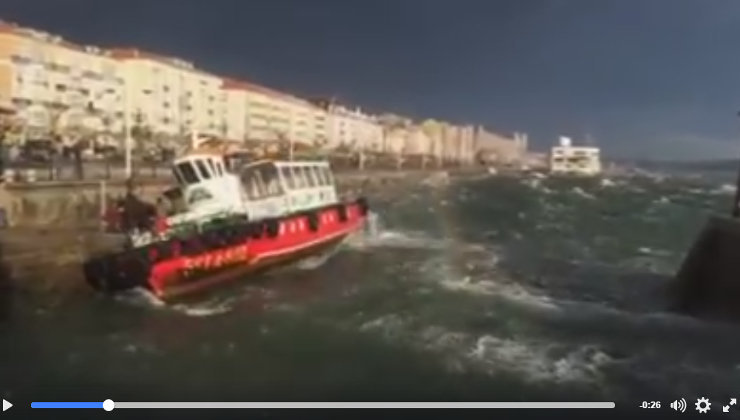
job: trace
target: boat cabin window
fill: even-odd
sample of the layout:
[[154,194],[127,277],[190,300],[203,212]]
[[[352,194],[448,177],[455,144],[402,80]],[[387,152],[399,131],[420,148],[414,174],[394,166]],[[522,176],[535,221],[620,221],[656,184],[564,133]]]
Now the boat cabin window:
[[258,200],[264,196],[263,190],[257,177],[253,175],[248,176],[244,183],[247,193],[248,198],[252,200]]
[[323,186],[324,184],[323,178],[320,173],[319,167],[318,166],[315,166],[311,167],[313,177],[314,177],[316,184],[316,186]]
[[208,169],[203,160],[195,160],[194,162],[197,167],[202,178],[203,179],[209,179],[211,178],[211,174]]
[[283,194],[278,175],[278,170],[273,164],[268,164],[245,168],[242,174],[242,182],[249,198],[255,200],[276,196]]
[[174,167],[173,166],[172,171],[173,175],[177,183],[181,185],[184,184],[183,178],[181,176],[178,170]]
[[302,166],[301,169],[306,181],[306,187],[315,187],[316,183],[312,173],[311,172],[310,167],[306,166]]
[[281,167],[281,172],[282,176],[285,180],[286,184],[289,189],[294,189],[296,188],[293,176],[291,171],[289,167]]
[[224,174],[221,161],[217,160],[218,159],[210,158],[212,159],[208,159],[209,166],[212,173],[214,177],[219,177],[224,175]]
[[189,184],[198,183],[199,179],[197,174],[190,162],[183,162],[176,165],[177,171],[180,175],[181,179],[184,183]]
[[307,186],[305,179],[299,167],[291,167],[293,178],[295,184],[295,188],[298,189],[303,188]]
[[327,167],[323,167],[319,168],[322,173],[323,171],[324,177],[327,181],[327,185],[332,185],[334,181],[333,180],[331,172],[329,168]]
[[277,169],[274,165],[266,165],[258,168],[258,173],[261,179],[264,184],[266,190],[266,194],[270,196],[274,196],[282,194],[282,190],[280,186],[278,174]]
[[318,181],[318,185],[324,186],[328,184],[327,180],[324,176],[323,172],[320,167],[312,167],[313,172],[314,176]]

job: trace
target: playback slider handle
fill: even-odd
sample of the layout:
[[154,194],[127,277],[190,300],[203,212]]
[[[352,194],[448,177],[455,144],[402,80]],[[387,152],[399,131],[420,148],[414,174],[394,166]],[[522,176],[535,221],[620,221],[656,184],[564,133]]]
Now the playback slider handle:
[[103,409],[106,411],[112,411],[115,407],[114,401],[108,399],[102,402],[31,402],[31,408],[46,409]]
[[70,403],[54,402],[35,402],[31,404],[31,408],[101,408],[107,411],[111,411],[116,408],[125,409],[604,409],[615,408],[615,402],[454,402],[311,402],[114,402],[110,399],[103,402],[74,402]]

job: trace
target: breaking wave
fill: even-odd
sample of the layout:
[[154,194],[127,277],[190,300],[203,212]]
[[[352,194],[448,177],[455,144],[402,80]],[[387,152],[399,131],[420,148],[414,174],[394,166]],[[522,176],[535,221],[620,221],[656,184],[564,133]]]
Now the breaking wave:
[[226,313],[232,310],[235,305],[236,298],[214,298],[201,302],[168,304],[159,298],[150,291],[143,288],[135,288],[117,293],[112,297],[115,301],[131,306],[182,314],[191,317],[204,317],[222,314]]
[[379,333],[387,340],[397,344],[405,344],[418,349],[434,352],[444,359],[444,364],[448,369],[459,373],[468,371],[493,375],[504,373],[514,374],[530,382],[542,382],[565,383],[569,382],[597,384],[601,382],[601,368],[611,362],[612,358],[596,345],[586,344],[574,346],[562,343],[521,338],[505,338],[490,334],[476,334],[465,331],[456,331],[439,325],[419,326],[418,320],[394,314],[390,314],[365,322],[359,326],[359,331]]
[[150,291],[141,287],[137,287],[132,289],[127,290],[116,293],[113,297],[114,300],[131,306],[153,308],[164,308],[167,306],[165,302],[160,299]]

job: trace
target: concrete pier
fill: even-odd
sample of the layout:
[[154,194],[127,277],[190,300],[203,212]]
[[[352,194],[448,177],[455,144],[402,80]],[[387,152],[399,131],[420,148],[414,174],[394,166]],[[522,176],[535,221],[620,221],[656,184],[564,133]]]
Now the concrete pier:
[[[22,184],[8,184],[0,185],[0,208],[4,208],[10,227],[51,227],[63,225],[67,227],[91,227],[99,225],[102,212],[101,199],[104,194],[110,201],[125,194],[125,181],[107,182],[103,188],[101,182],[41,182]],[[334,174],[340,195],[349,198],[355,197],[366,187],[391,187],[391,184],[404,184],[408,181],[420,180],[441,171],[425,170],[396,171],[392,170],[375,170],[371,171],[347,171]],[[138,183],[143,200],[153,202],[167,188],[172,185],[167,179],[155,180]]]
[[[103,187],[101,182],[80,182],[52,183],[45,183],[0,185],[0,208],[4,208],[9,226],[51,226],[59,224],[69,224],[77,226],[95,225],[100,223],[101,206],[103,193],[110,201],[125,193],[125,186],[123,182],[115,182],[107,184]],[[144,198],[152,200],[167,186],[164,182],[154,184],[143,184],[141,191]]]
[[672,291],[677,310],[694,315],[715,316],[726,318],[740,319],[740,220],[732,218],[716,216],[711,218],[689,251],[677,275]]

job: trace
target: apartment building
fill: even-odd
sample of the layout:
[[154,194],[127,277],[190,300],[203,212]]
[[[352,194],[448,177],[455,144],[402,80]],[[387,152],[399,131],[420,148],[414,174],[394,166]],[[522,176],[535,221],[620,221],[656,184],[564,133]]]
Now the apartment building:
[[479,125],[475,130],[475,146],[478,159],[488,164],[496,164],[509,165],[523,162],[527,154],[528,146],[527,134],[523,133],[519,133],[515,132],[511,137],[491,132]]
[[268,142],[281,141],[291,141],[308,145],[319,146],[326,143],[327,133],[327,116],[325,111],[310,102],[297,97],[248,82],[229,79],[224,79],[223,84],[227,106],[225,112],[228,125],[228,138],[238,140],[242,139]]
[[132,127],[146,127],[154,136],[161,135],[186,139],[195,133],[199,135],[222,136],[228,131],[227,122],[224,114],[226,95],[221,89],[222,83],[221,78],[198,69],[191,63],[183,60],[152,53],[133,48],[120,48],[111,50],[111,55],[118,60],[120,71],[125,82],[125,106]]
[[47,138],[54,133],[67,136],[84,131],[105,132],[121,132],[120,118],[123,108],[123,93],[124,81],[118,70],[117,63],[107,52],[95,47],[74,44],[54,35],[8,23],[0,22],[0,105],[11,107],[24,122],[27,137]]
[[471,127],[460,127],[441,121],[428,120],[418,126],[408,119],[397,115],[375,116],[330,100],[308,101],[292,95],[247,82],[223,78],[197,68],[190,62],[133,48],[118,48],[107,50],[72,43],[48,33],[0,21],[0,110],[11,112],[22,122],[23,132],[18,138],[47,138],[58,134],[68,141],[83,136],[108,140],[121,145],[129,127],[137,145],[179,147],[194,135],[219,137],[232,140],[291,141],[325,149],[347,148],[356,151],[433,156],[439,161],[471,161],[475,147],[484,149],[498,160],[515,160],[526,152],[526,139],[516,135],[514,141]]
[[297,142],[317,147],[322,147],[328,144],[328,115],[325,111],[306,100],[293,98],[290,105],[291,111],[291,136]]
[[222,86],[222,90],[224,97],[224,106],[223,110],[226,123],[226,132],[225,136],[228,140],[241,141],[250,140],[248,135],[247,126],[247,107],[248,97],[246,87],[241,83],[235,80],[229,79],[223,79]]
[[340,147],[347,147],[354,150],[375,151],[381,152],[384,145],[384,130],[377,117],[365,113],[359,108],[350,108],[327,99],[318,99],[313,102],[327,113],[327,147],[333,149]]

